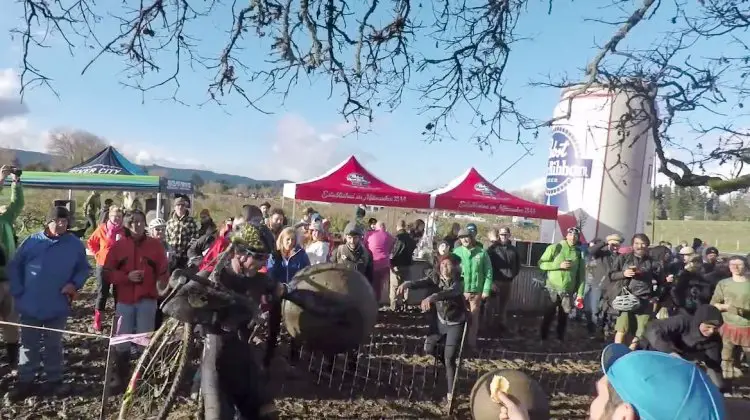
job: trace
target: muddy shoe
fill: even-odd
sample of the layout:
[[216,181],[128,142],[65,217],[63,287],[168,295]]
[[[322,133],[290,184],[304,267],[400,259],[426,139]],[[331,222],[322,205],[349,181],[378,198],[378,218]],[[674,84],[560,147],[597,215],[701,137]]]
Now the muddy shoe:
[[6,394],[4,399],[6,400],[7,404],[13,404],[18,403],[36,394],[36,390],[33,383],[25,383],[17,382],[10,391]]

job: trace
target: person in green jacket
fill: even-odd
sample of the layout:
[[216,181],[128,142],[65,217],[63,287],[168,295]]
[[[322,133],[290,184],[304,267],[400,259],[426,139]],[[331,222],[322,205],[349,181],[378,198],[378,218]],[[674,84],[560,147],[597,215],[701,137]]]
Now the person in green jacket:
[[557,336],[559,340],[563,340],[565,335],[568,317],[573,307],[573,295],[576,294],[575,306],[582,309],[585,284],[585,260],[577,247],[579,242],[580,232],[578,228],[573,227],[567,230],[566,239],[558,243],[549,245],[540,259],[539,264],[540,269],[545,272],[547,277],[546,288],[549,300],[545,309],[540,331],[542,340],[547,339],[552,321],[557,315]]
[[83,208],[85,216],[87,219],[86,231],[90,228],[94,230],[98,227],[97,218],[101,210],[101,201],[100,192],[96,191],[92,191],[86,199]]
[[[7,264],[15,254],[16,248],[16,238],[13,225],[24,206],[24,198],[19,176],[14,173],[11,175],[11,167],[3,165],[0,169],[0,188],[2,188],[5,179],[10,175],[12,177],[10,202],[4,206],[0,207],[0,321],[18,323],[18,317],[15,311],[13,299],[10,294],[8,278],[5,271]],[[12,368],[17,367],[19,354],[19,331],[17,327],[3,324],[0,328],[4,340],[7,359]]]
[[469,330],[467,334],[467,344],[472,347],[476,346],[482,305],[482,301],[490,296],[493,278],[490,258],[486,252],[476,241],[474,236],[468,229],[462,229],[457,233],[461,246],[454,249],[453,254],[459,257],[461,261],[461,271],[464,287],[464,297],[469,302],[470,316]]

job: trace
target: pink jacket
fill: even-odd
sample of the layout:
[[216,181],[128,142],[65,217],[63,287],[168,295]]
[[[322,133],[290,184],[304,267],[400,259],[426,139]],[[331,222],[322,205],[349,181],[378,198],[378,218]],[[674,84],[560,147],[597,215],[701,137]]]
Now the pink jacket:
[[390,254],[394,241],[394,237],[386,231],[382,230],[375,230],[367,234],[365,238],[365,244],[368,250],[372,253],[373,259],[373,270],[388,269],[390,266]]

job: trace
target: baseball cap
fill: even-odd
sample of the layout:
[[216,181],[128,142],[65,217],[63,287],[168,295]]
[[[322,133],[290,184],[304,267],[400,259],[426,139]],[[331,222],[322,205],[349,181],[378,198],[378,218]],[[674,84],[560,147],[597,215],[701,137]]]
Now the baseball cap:
[[469,237],[471,236],[471,232],[467,229],[465,228],[461,228],[463,229],[460,229],[457,235],[460,238],[465,237]]
[[666,353],[643,350],[632,351],[622,344],[610,344],[603,350],[601,360],[602,368],[609,382],[623,401],[633,406],[641,420],[661,420],[668,419],[691,420],[722,420],[726,418],[723,396],[707,375],[695,364],[678,357]]

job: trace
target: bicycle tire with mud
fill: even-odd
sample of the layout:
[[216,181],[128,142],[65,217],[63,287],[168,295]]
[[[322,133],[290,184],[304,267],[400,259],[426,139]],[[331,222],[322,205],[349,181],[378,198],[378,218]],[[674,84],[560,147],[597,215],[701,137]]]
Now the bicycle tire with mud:
[[174,319],[167,319],[164,323],[157,331],[151,339],[149,344],[144,351],[134,369],[122,402],[118,418],[120,420],[134,419],[135,417],[129,413],[134,404],[133,395],[135,386],[143,375],[144,363],[149,357],[154,349],[159,349],[164,348],[157,345],[165,338],[169,338],[182,325],[183,329],[180,340],[177,365],[164,402],[163,402],[155,419],[158,420],[166,420],[179,389],[184,379],[192,345],[194,330],[192,324],[181,323]]

